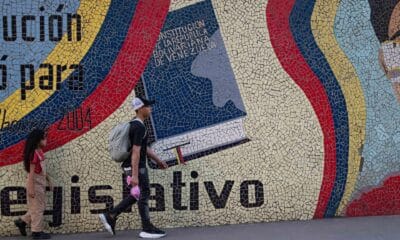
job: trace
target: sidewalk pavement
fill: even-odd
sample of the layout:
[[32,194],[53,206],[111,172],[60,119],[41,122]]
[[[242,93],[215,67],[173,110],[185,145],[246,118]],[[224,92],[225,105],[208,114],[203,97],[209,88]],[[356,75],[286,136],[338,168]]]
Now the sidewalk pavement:
[[[269,223],[246,224],[212,227],[194,227],[171,229],[166,229],[168,236],[163,239],[184,240],[256,240],[260,239],[265,240],[359,240],[393,240],[400,239],[400,216],[385,216],[383,217],[345,218],[328,219],[307,221],[281,222]],[[107,240],[114,239],[118,240],[133,239],[138,239],[138,235],[139,231],[118,231],[114,237],[105,231],[103,232],[74,234],[68,235],[53,235],[52,239],[67,240]],[[20,237],[1,237],[0,239],[9,240],[32,239],[29,237]]]

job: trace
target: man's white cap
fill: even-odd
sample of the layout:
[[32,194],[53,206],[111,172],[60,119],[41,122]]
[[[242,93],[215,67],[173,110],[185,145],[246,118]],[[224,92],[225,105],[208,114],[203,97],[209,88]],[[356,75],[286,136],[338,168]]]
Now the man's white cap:
[[151,101],[141,97],[135,97],[132,102],[132,106],[135,111],[143,107],[148,106],[149,106],[155,103],[155,101]]

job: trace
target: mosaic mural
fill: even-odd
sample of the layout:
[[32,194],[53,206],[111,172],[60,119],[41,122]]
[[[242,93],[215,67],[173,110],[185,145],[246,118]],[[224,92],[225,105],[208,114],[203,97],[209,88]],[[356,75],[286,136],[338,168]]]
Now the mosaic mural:
[[[22,165],[22,153],[27,135],[35,127],[46,128],[48,132],[48,145],[45,152],[48,171],[55,180],[54,192],[48,191],[48,202],[45,214],[46,230],[55,233],[103,231],[97,215],[110,209],[128,194],[125,178],[118,164],[112,161],[108,149],[108,136],[113,127],[134,117],[130,103],[136,95],[156,100],[148,126],[150,145],[170,167],[160,171],[154,163],[149,162],[151,188],[150,205],[152,222],[162,228],[321,218],[400,214],[400,0],[311,0],[275,0],[243,1],[211,0],[42,0],[26,1],[4,0],[0,26],[0,201],[0,236],[18,234],[12,221],[26,212],[25,172]],[[118,229],[136,229],[141,226],[135,205],[118,219]]]

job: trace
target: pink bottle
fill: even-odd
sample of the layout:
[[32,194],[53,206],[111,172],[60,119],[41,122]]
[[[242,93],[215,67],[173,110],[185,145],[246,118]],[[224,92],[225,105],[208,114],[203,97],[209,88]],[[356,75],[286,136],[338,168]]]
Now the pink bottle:
[[[131,196],[132,196],[136,199],[139,200],[140,194],[140,190],[139,186],[135,186],[131,188],[130,192]],[[132,177],[130,176],[128,176],[127,179],[127,184],[129,185],[131,182]]]

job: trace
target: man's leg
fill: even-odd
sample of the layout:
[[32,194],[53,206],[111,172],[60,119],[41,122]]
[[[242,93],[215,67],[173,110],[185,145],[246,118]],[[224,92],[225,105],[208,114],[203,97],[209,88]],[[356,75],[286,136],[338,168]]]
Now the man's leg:
[[[135,198],[130,195],[129,196],[123,199],[120,203],[107,213],[101,214],[99,216],[100,219],[107,231],[111,233],[113,235],[115,235],[115,228],[117,217],[124,211],[129,208],[135,203],[138,201]],[[131,176],[131,170],[126,170],[124,171],[126,176]],[[128,185],[128,189],[130,192],[131,185]]]
[[138,203],[138,208],[140,216],[141,216],[142,225],[143,229],[145,226],[150,224],[149,205],[148,203],[150,195],[150,186],[147,168],[140,168],[139,171],[139,179],[140,197]]
[[124,211],[129,208],[133,206],[132,205],[136,203],[137,201],[133,196],[129,195],[129,196],[125,198],[116,206],[111,210],[109,212],[110,217],[114,218],[115,219]]
[[148,173],[147,168],[140,168],[139,171],[139,185],[141,193],[140,192],[140,197],[138,203],[139,215],[140,213],[142,223],[142,227],[143,231],[140,233],[140,237],[145,238],[160,238],[166,236],[165,232],[164,232],[157,228],[153,226],[151,222],[150,223],[149,207],[149,203],[148,205],[150,194],[150,185]]
[[[116,206],[109,212],[110,216],[115,219],[124,211],[129,208],[133,206],[132,205],[136,203],[137,201],[133,196],[129,195],[125,198]],[[128,176],[132,176],[132,172],[130,168],[126,168],[124,171],[126,177]],[[130,183],[129,185],[128,183],[126,191],[127,190],[130,191],[131,187]]]

